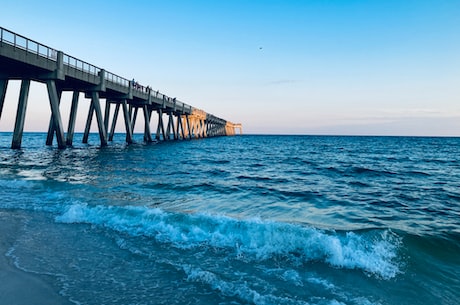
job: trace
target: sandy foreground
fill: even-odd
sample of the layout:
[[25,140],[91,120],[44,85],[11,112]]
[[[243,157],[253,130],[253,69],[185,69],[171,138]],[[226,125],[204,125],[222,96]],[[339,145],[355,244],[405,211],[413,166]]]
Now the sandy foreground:
[[25,272],[17,268],[10,257],[6,256],[7,251],[13,246],[16,239],[21,230],[22,224],[20,220],[9,213],[0,211],[0,305],[19,305],[48,304],[52,305],[57,304],[71,304],[68,300],[63,297],[56,291],[50,283],[46,281],[46,276],[39,275]]

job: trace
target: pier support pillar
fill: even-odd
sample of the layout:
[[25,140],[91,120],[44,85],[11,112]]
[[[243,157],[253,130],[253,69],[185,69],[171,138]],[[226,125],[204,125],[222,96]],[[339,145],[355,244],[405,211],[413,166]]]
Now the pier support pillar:
[[91,126],[94,109],[93,105],[91,102],[90,105],[86,122],[86,124],[84,133],[82,143],[87,144],[88,142],[89,135]]
[[109,134],[108,141],[113,141],[113,138],[117,121],[119,113],[120,105],[120,103],[117,103],[115,107],[114,115],[113,117],[111,126]]
[[150,112],[147,105],[144,105],[143,107],[144,119],[145,123],[144,136],[144,141],[149,142],[153,142],[152,135],[151,137],[150,122],[150,116],[151,118]]
[[133,142],[133,138],[132,127],[129,110],[128,109],[128,105],[126,100],[124,100],[120,102],[117,102],[115,109],[109,136],[109,141],[113,141],[113,138],[119,114],[120,106],[122,106],[126,131],[126,142],[130,144]]
[[105,130],[108,131],[109,120],[111,104],[110,101],[106,100],[106,105],[105,109],[104,120]]
[[17,111],[14,131],[12,143],[11,148],[14,149],[20,149],[21,147],[23,131],[26,111],[29,92],[30,84],[30,80],[22,80],[21,85],[19,100]]
[[6,95],[7,88],[8,82],[8,80],[6,79],[0,79],[0,118],[1,120],[2,112]]
[[100,105],[99,94],[99,93],[93,91],[91,97],[92,95],[92,100],[91,102],[93,105],[94,110],[96,114],[96,116],[98,127],[101,144],[101,146],[106,146],[107,144],[107,135]]
[[196,138],[201,138],[200,127],[200,121],[197,119],[194,123],[194,134]]
[[187,126],[188,135],[189,139],[192,139],[192,133],[190,123],[189,115],[187,114],[186,113],[185,118]]
[[[47,146],[51,146],[53,141],[55,130],[56,132],[55,127],[54,121],[53,114],[51,114],[48,130],[46,144]],[[57,90],[58,101],[58,105],[60,105],[61,95],[62,97],[62,92],[61,90]]]
[[204,138],[204,121],[200,119],[199,119],[198,123],[199,135],[200,138]]
[[131,127],[130,114],[128,108],[127,101],[123,99],[122,103],[124,118],[125,125],[126,131],[126,142],[128,143],[132,143],[133,141],[133,131]]
[[132,106],[131,109],[130,113],[132,113],[131,122],[132,126],[131,124],[131,129],[134,130],[135,128],[135,124],[137,119],[138,111],[138,107],[134,107],[134,112],[132,112]]
[[[176,139],[176,134],[174,126],[173,117],[173,115],[171,111],[168,115],[168,123],[166,132],[168,140],[175,139]],[[172,138],[171,136],[171,131],[173,134]]]
[[177,129],[177,135],[178,139],[180,138],[185,139],[185,133],[183,124],[182,120],[181,115],[178,114],[177,117],[177,126],[176,131]]
[[182,125],[181,122],[180,115],[177,115],[176,118],[176,125],[177,139],[181,139],[181,135],[183,140],[183,133],[184,135],[182,128],[181,129]]
[[187,127],[186,120],[186,119],[185,115],[181,115],[180,118],[182,125],[184,137],[184,140],[187,136],[188,138],[189,131]]
[[65,148],[66,146],[64,135],[63,127],[61,118],[59,106],[60,96],[56,88],[56,84],[54,80],[47,80],[47,86],[50,103],[52,115],[51,121],[53,122],[51,130],[55,129],[56,133],[57,142],[59,148]]
[[88,139],[94,111],[96,113],[96,117],[101,145],[102,146],[107,146],[107,133],[104,122],[100,105],[99,93],[95,91],[91,91],[91,102],[88,114],[85,130],[83,138],[83,143],[88,143]]
[[197,133],[199,138],[203,138],[204,130],[203,122],[200,118],[197,123],[198,127],[197,126],[198,131]]
[[78,106],[79,92],[74,90],[73,94],[69,120],[67,136],[66,141],[67,146],[72,146],[73,142],[73,138],[75,125],[77,112]]
[[166,136],[163,121],[163,113],[162,109],[159,109],[158,112],[158,123],[156,135],[156,139],[159,140],[161,139],[161,135],[163,136],[163,140],[166,140]]
[[194,136],[195,138],[195,120],[194,116],[190,117],[191,116],[187,115],[188,123],[189,136],[191,140]]

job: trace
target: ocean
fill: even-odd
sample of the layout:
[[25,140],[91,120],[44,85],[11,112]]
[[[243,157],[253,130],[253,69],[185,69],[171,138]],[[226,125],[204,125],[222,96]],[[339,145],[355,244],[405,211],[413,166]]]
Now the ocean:
[[90,135],[90,145],[79,144],[81,135],[76,135],[75,147],[62,150],[45,146],[46,133],[25,133],[21,150],[10,150],[12,133],[0,133],[0,245],[4,246],[2,256],[17,270],[45,282],[68,304],[269,304],[351,305],[392,304],[460,304],[460,138],[309,136],[248,135],[144,144],[141,135],[136,136],[137,144],[125,145],[123,134],[118,134],[108,147],[99,148],[97,135]]

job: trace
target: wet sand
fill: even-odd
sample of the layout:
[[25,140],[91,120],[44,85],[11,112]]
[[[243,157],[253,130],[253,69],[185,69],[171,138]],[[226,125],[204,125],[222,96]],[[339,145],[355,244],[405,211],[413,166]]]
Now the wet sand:
[[46,281],[46,276],[39,275],[25,272],[19,269],[15,266],[13,261],[10,257],[6,256],[7,251],[13,246],[16,239],[21,230],[22,224],[20,219],[16,217],[11,213],[0,212],[0,304],[10,305],[16,305],[47,304],[51,305],[58,304],[73,304],[60,295],[50,283]]

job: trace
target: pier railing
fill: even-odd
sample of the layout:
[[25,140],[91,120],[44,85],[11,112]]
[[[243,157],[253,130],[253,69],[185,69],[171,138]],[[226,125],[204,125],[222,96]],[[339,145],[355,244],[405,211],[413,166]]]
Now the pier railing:
[[63,63],[68,66],[87,73],[98,76],[101,69],[93,65],[66,54],[64,54],[63,57]]
[[0,27],[0,42],[1,44],[5,43],[11,45],[15,48],[22,49],[30,53],[52,60],[57,61],[57,50],[54,49],[35,41]]
[[108,81],[121,85],[125,87],[129,87],[129,80],[128,80],[113,73],[109,72],[106,71],[105,75],[105,79]]

